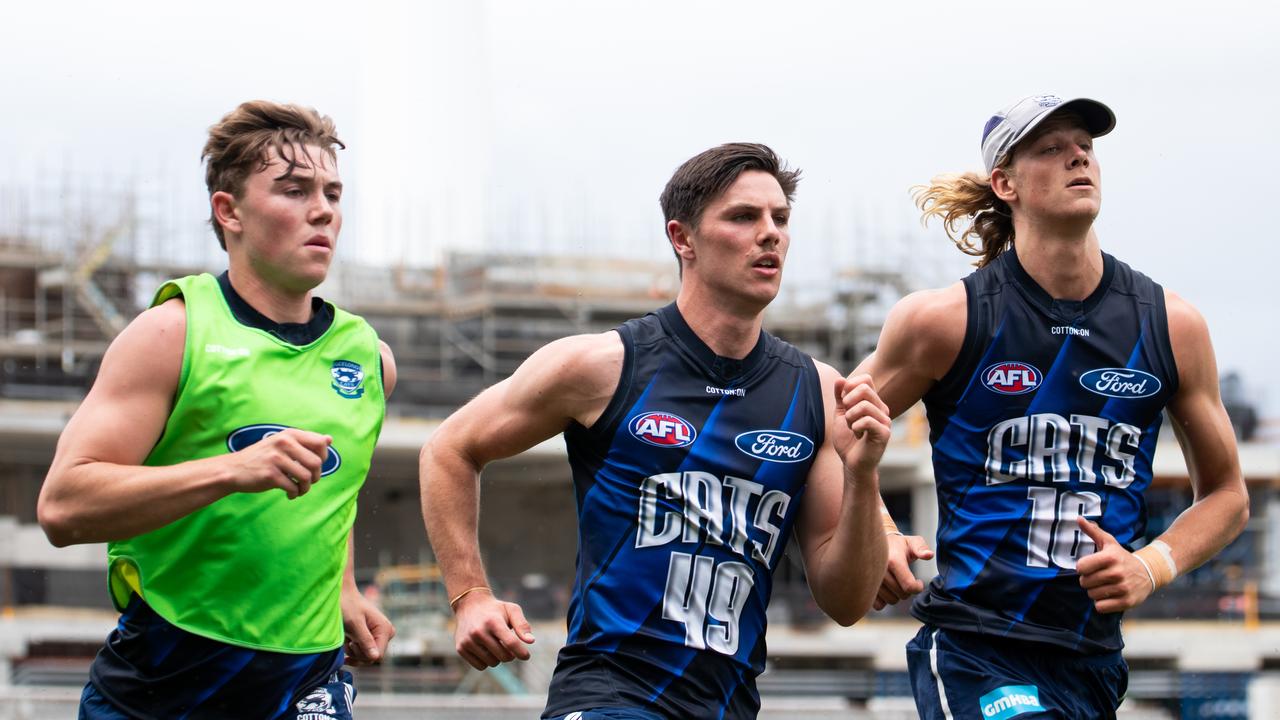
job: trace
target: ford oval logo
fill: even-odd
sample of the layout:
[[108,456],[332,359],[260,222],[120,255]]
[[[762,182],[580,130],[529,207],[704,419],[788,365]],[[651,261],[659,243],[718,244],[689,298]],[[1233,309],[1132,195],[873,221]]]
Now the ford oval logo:
[[1001,394],[1014,395],[1024,394],[1037,389],[1043,380],[1043,376],[1037,368],[1025,363],[1014,361],[1005,361],[990,365],[982,373],[981,380],[984,386],[993,391]]
[[1083,387],[1093,393],[1110,397],[1127,399],[1149,397],[1159,392],[1162,387],[1161,381],[1152,374],[1140,370],[1124,368],[1101,368],[1088,371],[1082,374],[1079,381]]
[[739,450],[748,455],[769,462],[794,463],[808,459],[814,453],[814,444],[812,440],[798,433],[781,430],[757,430],[739,434],[735,439],[735,443]]
[[[226,442],[228,449],[232,452],[240,451],[270,436],[290,428],[286,426],[275,424],[258,424],[240,428],[230,433]],[[338,470],[342,462],[340,454],[335,447],[330,446],[325,460],[322,465],[321,476],[327,476]]]
[[651,445],[670,448],[684,447],[693,444],[697,434],[693,426],[682,418],[673,414],[664,412],[650,412],[633,418],[629,424],[629,430],[638,439]]

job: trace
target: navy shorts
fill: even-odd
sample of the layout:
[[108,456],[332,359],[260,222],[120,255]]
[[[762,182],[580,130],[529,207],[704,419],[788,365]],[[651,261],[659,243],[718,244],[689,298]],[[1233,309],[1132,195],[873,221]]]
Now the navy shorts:
[[[356,693],[352,674],[344,669],[330,676],[327,682],[312,689],[301,699],[274,718],[263,718],[263,720],[353,720],[352,705]],[[133,716],[118,709],[99,693],[91,681],[86,685],[81,698],[78,720],[132,720]],[[195,712],[190,717],[200,717],[200,712]],[[222,713],[219,709],[214,716]]]
[[1097,655],[1085,655],[1049,644],[991,638],[979,634],[945,630],[926,624],[906,646],[910,680],[918,712],[923,720],[995,720],[1045,718],[1092,720],[1116,717],[1116,710],[1127,688],[1128,668],[1119,651]]
[[289,713],[309,694],[328,687],[336,708],[349,705],[341,671],[344,657],[341,648],[318,653],[293,654],[241,647],[199,636],[171,624],[135,595],[90,668],[90,686],[85,689],[83,719],[127,717],[133,720],[212,719],[235,718],[272,720],[297,716]]

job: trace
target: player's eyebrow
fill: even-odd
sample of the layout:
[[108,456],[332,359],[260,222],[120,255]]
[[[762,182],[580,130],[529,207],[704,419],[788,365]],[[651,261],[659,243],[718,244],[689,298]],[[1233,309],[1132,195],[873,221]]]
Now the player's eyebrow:
[[774,206],[770,207],[748,202],[739,202],[725,207],[723,211],[728,212],[755,211],[768,210],[775,212],[780,211],[790,211],[790,205]]
[[[316,179],[314,175],[307,175],[292,174],[284,176],[278,177],[273,180],[273,184],[280,184],[290,182],[308,186],[312,186],[316,184]],[[342,190],[344,186],[341,181],[336,180],[325,183],[324,188],[329,189]]]

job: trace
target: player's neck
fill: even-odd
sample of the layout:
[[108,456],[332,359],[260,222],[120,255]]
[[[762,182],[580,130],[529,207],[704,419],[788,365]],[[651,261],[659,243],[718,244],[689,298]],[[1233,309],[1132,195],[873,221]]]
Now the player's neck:
[[702,294],[688,290],[684,285],[676,301],[677,307],[685,321],[697,336],[718,356],[739,360],[745,358],[755,346],[759,338],[762,321],[762,313],[742,310],[735,312],[722,301],[718,302]]
[[1076,234],[1058,235],[1031,232],[1024,236],[1021,231],[1016,235],[1015,245],[1018,261],[1031,278],[1054,299],[1083,301],[1097,288],[1103,276],[1104,262],[1096,234],[1090,228],[1083,238]]
[[253,308],[272,321],[278,323],[307,323],[312,317],[311,291],[299,294],[272,285],[254,273],[237,268],[234,263],[228,268],[228,278],[236,293]]

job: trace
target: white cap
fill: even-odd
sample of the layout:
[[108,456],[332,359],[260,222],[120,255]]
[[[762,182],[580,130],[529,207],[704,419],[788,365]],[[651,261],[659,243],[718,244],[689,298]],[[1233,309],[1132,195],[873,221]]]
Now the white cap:
[[1097,101],[1085,98],[1078,98],[1065,101],[1055,95],[1037,95],[1024,98],[993,115],[985,124],[982,140],[982,154],[986,170],[989,174],[1020,141],[1042,122],[1054,113],[1069,109],[1077,113],[1083,118],[1087,130],[1095,137],[1107,134],[1116,126],[1115,114],[1105,105]]

